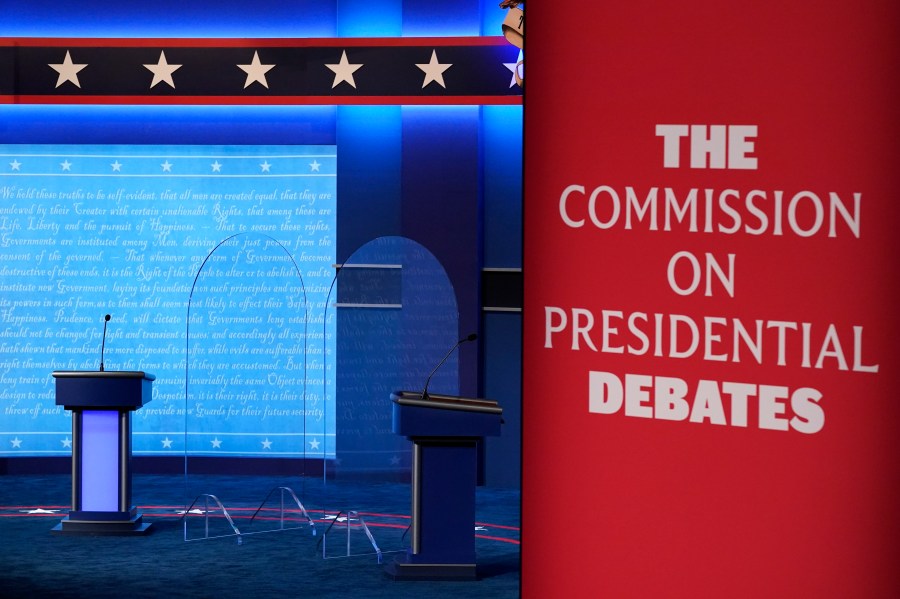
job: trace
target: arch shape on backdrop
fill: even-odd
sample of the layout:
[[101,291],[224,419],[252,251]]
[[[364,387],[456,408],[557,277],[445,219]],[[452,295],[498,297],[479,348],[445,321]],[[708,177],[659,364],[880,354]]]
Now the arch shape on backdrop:
[[239,233],[223,239],[201,262],[192,285],[187,306],[186,330],[184,428],[185,540],[252,533],[284,527],[285,508],[293,525],[313,526],[302,505],[306,478],[311,468],[305,450],[309,436],[325,433],[310,415],[317,408],[307,400],[307,357],[311,299],[301,271],[291,253],[276,239],[260,233]]
[[[336,433],[321,446],[324,465],[324,518],[336,520],[340,541],[328,542],[329,535],[323,535],[323,557],[343,557],[349,554],[400,551],[404,546],[403,531],[409,520],[399,520],[396,527],[386,526],[371,530],[371,536],[362,534],[368,530],[347,519],[344,529],[339,522],[351,512],[362,517],[368,512],[379,510],[378,490],[383,485],[409,486],[413,450],[408,440],[393,433],[391,393],[400,390],[422,390],[427,378],[459,339],[459,314],[454,289],[442,265],[425,247],[407,237],[391,236],[376,238],[354,251],[342,264],[338,264],[328,294],[321,328],[323,341],[336,336],[336,354],[322,353],[324,370],[321,387],[327,408],[326,417]],[[454,395],[459,393],[458,353],[453,352],[434,374],[429,384],[429,391]],[[317,371],[310,369],[311,388]]]

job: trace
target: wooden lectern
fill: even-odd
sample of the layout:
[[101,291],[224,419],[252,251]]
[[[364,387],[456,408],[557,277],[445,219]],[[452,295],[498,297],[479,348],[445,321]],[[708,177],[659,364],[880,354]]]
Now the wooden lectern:
[[475,490],[477,482],[477,442],[485,436],[496,436],[500,434],[502,410],[495,401],[430,394],[424,400],[421,393],[400,391],[392,394],[393,406],[393,432],[408,437],[413,443],[411,533],[410,546],[406,553],[386,566],[387,573],[395,579],[476,579],[475,538]]
[[132,480],[131,465],[131,413],[151,401],[151,386],[154,376],[140,371],[55,371],[52,376],[56,379],[56,404],[72,412],[72,508],[68,515],[51,532],[58,534],[93,535],[126,535],[147,533],[151,525],[142,521],[142,516],[131,503]]

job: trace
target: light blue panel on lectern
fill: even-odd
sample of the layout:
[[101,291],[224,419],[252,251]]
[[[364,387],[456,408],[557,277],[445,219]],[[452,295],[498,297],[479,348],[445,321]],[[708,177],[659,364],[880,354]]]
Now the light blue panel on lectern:
[[120,474],[119,463],[119,412],[114,410],[86,410],[82,412],[81,473],[81,511],[100,511],[115,512],[119,510],[119,478]]

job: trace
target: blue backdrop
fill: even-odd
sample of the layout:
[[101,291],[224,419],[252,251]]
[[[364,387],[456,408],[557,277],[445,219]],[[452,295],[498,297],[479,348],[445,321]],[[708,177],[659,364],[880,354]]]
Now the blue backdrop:
[[[338,189],[336,259],[339,263],[370,240],[384,236],[404,236],[423,244],[446,269],[458,303],[460,334],[497,332],[507,338],[463,346],[458,362],[461,394],[486,395],[501,401],[507,411],[507,429],[518,429],[518,340],[507,324],[512,316],[514,329],[519,315],[484,313],[481,304],[482,269],[521,267],[521,105],[409,106],[396,105],[320,106],[209,105],[201,106],[35,105],[0,104],[0,144],[100,144],[334,145],[339,155],[336,184]],[[245,3],[204,1],[189,3],[165,1],[125,6],[107,1],[4,3],[4,35],[17,37],[194,38],[258,38],[446,36],[498,36],[505,13],[495,2],[459,1],[444,4],[391,0],[300,1],[285,8],[283,3],[265,0],[253,4],[250,14]],[[518,443],[501,447],[496,461],[518,465]],[[2,436],[2,450],[12,450],[9,440]]]

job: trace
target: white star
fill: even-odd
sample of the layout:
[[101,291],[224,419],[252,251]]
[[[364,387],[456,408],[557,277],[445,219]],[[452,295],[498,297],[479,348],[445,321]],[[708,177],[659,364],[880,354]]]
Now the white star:
[[116,162],[110,164],[111,167],[114,172],[121,172],[121,170],[122,164],[118,162],[118,160],[114,161]]
[[65,439],[61,440],[61,442],[64,448],[70,448],[72,447],[72,443],[71,439],[67,436]]
[[244,88],[245,89],[254,82],[258,82],[268,89],[268,86],[265,74],[277,65],[274,64],[268,65],[261,64],[256,50],[251,63],[247,65],[235,65],[242,70],[247,73],[247,76]]
[[169,439],[167,435],[167,437],[161,441],[163,448],[165,448],[170,449],[172,446],[173,440]]
[[22,440],[18,439],[18,437],[17,437],[13,439],[9,442],[11,443],[13,448],[21,448],[21,446]]
[[261,171],[264,172],[270,172],[271,164],[266,161],[265,161],[259,165],[261,167]]
[[216,160],[212,165],[211,163],[212,172],[221,172],[221,170],[222,164],[220,163]]
[[154,74],[150,88],[152,88],[160,82],[168,83],[174,90],[175,86],[172,74],[183,65],[168,64],[162,50],[157,64],[144,64],[143,66]]
[[49,510],[41,508],[36,508],[29,510],[20,510],[19,509],[20,513],[33,514],[51,514],[61,512],[57,509],[53,509]]
[[213,448],[220,448],[221,446],[222,441],[220,440],[216,437],[211,442]]
[[14,159],[14,161],[9,163],[12,170],[17,171],[21,170],[20,169],[21,163]]
[[311,172],[319,172],[319,171],[321,164],[314,160],[313,162],[309,164],[310,168],[311,168]]
[[163,172],[171,172],[171,169],[173,165],[167,160],[159,166],[162,166]]
[[400,461],[400,458],[397,456],[393,456],[390,461],[391,465],[394,466],[399,465]]
[[346,82],[356,89],[353,73],[365,65],[361,64],[352,64],[348,62],[346,51],[344,49],[339,64],[325,64],[326,67],[335,73],[332,89],[342,82]]
[[71,167],[72,163],[71,163],[67,160],[63,161],[65,162],[60,163],[60,165],[63,171],[71,171]]
[[438,62],[435,49],[433,50],[430,62],[426,64],[417,64],[415,65],[425,73],[425,76],[422,88],[425,88],[430,82],[436,82],[442,87],[446,88],[443,78],[443,73],[453,65],[451,64],[443,64]]
[[[517,58],[517,62],[511,63],[502,63],[506,68],[512,72],[511,81],[509,85],[510,89],[517,83],[516,78],[516,73],[519,63],[521,63],[523,59],[523,52],[524,51],[520,50]],[[522,75],[520,72],[520,76]]]
[[318,440],[314,438],[313,440],[309,442],[311,450],[315,450],[319,449],[320,442]]
[[85,64],[73,64],[68,49],[62,64],[47,64],[60,74],[55,87],[57,88],[67,81],[73,83],[75,86],[80,88],[80,83],[76,74],[89,65]]
[[271,449],[272,442],[268,440],[268,438],[265,439],[265,440],[261,442],[263,449]]

